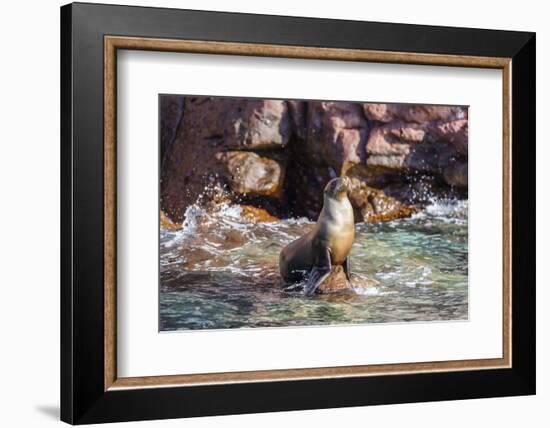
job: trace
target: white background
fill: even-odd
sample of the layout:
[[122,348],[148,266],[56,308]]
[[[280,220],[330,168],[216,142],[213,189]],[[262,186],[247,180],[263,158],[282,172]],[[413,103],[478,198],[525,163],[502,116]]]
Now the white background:
[[[386,64],[330,62],[292,59],[256,58],[153,52],[121,51],[118,56],[117,80],[118,162],[118,250],[117,263],[118,375],[122,377],[295,368],[494,358],[502,357],[502,174],[501,161],[487,167],[487,159],[502,159],[502,74],[501,70]],[[158,93],[203,94],[311,99],[337,99],[361,101],[394,101],[414,103],[443,103],[469,106],[469,248],[469,321],[404,323],[345,326],[197,331],[158,334],[158,145]],[[218,79],[221,69],[225,79]]]
[[[3,48],[0,88],[2,100],[0,104],[2,154],[0,158],[0,178],[3,200],[0,222],[1,257],[0,322],[2,337],[0,363],[2,426],[40,427],[58,425],[59,369],[59,32],[59,1],[5,2],[0,14]],[[147,0],[125,2],[134,4],[335,18],[537,31],[537,73],[539,77],[537,101],[537,134],[538,216],[537,263],[539,267],[537,296],[538,396],[326,410],[150,422],[139,423],[140,426],[216,427],[345,426],[467,427],[485,425],[507,427],[547,425],[550,387],[548,311],[544,307],[550,296],[547,288],[550,276],[543,270],[550,256],[544,241],[550,239],[549,226],[546,220],[550,208],[548,188],[541,185],[550,182],[550,172],[544,161],[550,157],[550,149],[543,139],[542,128],[550,113],[547,106],[549,65],[550,31],[547,24],[548,14],[542,1],[484,2],[469,0],[451,4],[439,1],[414,2],[395,0],[390,4],[341,0],[337,2],[297,2],[293,0],[279,0],[275,2]],[[133,422],[123,426],[139,426]]]

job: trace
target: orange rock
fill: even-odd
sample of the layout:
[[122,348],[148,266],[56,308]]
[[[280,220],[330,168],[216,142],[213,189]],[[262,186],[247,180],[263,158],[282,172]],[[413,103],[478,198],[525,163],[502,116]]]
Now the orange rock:
[[390,221],[395,219],[409,217],[413,214],[418,211],[416,207],[405,204],[392,197],[385,194],[382,190],[373,188],[369,186],[361,180],[351,176],[351,189],[349,197],[351,203],[354,208],[356,217],[356,221],[363,221],[368,223],[372,223],[382,221]]
[[333,267],[331,273],[327,279],[325,279],[319,287],[318,290],[321,294],[331,293],[346,290],[352,289],[351,283],[348,280],[346,276],[342,266],[338,265]]
[[278,218],[270,214],[267,210],[249,205],[241,205],[241,212],[244,217],[251,221],[255,223],[268,222],[274,222],[278,220]]
[[172,220],[168,218],[168,217],[161,209],[160,214],[160,229],[163,230],[177,230],[181,229],[181,225],[175,224],[177,223],[172,222]]
[[280,162],[270,157],[262,156],[250,151],[230,151],[226,152],[219,152],[214,157],[224,166],[223,170],[232,191],[239,194],[249,194],[257,196],[281,196],[284,179],[284,163]]

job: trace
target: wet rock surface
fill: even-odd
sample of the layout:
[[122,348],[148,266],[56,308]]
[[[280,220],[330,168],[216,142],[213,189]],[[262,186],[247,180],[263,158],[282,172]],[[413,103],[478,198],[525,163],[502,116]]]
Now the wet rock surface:
[[317,290],[318,293],[323,294],[333,293],[340,292],[347,290],[352,290],[352,285],[348,279],[346,275],[342,266],[338,265],[333,267],[330,274],[319,286]]
[[362,221],[367,222],[387,221],[399,218],[409,217],[417,211],[415,207],[401,202],[394,197],[388,195],[382,190],[368,186],[365,182],[353,177],[351,183],[352,190],[350,191],[349,198],[354,208],[354,213],[356,222]]
[[282,187],[284,179],[284,164],[271,157],[261,156],[257,153],[245,151],[232,151],[228,152],[220,152],[215,155],[218,160],[224,165],[223,172],[232,192],[245,195],[268,196],[279,196],[283,191]]
[[458,197],[466,197],[468,184],[468,107],[449,106],[284,100],[268,100],[215,97],[161,96],[161,143],[162,161],[161,184],[161,208],[167,220],[177,224],[184,220],[186,208],[198,201],[202,204],[237,203],[262,210],[266,218],[307,217],[315,221],[322,206],[324,185],[332,178],[346,174],[354,180],[350,199],[354,207],[357,222],[376,222],[411,216],[432,195]]

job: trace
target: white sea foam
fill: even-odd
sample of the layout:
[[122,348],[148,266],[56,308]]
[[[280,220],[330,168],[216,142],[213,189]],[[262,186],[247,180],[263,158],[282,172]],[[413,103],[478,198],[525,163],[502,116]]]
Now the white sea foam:
[[198,216],[206,215],[206,211],[197,204],[196,203],[187,207],[184,216],[184,220],[182,224],[181,232],[184,234],[191,234],[197,232],[198,220]]
[[468,200],[446,199],[438,199],[434,198],[419,212],[414,214],[410,219],[413,220],[425,220],[424,226],[431,226],[431,219],[436,219],[445,223],[466,223],[468,218]]
[[382,291],[379,287],[373,286],[370,286],[366,287],[354,287],[353,289],[355,293],[360,295],[367,296],[383,296],[387,295],[396,294],[398,293],[394,291]]

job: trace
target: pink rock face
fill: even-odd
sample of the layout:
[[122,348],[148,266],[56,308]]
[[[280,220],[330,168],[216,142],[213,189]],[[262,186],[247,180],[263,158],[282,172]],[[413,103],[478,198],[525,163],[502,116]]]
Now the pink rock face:
[[384,104],[364,103],[363,108],[365,115],[369,120],[383,122],[389,122],[397,120],[422,124],[433,121],[445,120],[462,119],[467,117],[467,110],[465,107],[407,104]]
[[235,148],[258,149],[274,149],[286,146],[290,138],[291,126],[287,105],[285,101],[277,100],[239,100],[229,103],[229,108],[223,120],[225,121],[224,134],[225,142],[228,147]]
[[426,131],[421,125],[406,123],[400,121],[396,121],[376,127],[371,132],[366,147],[367,158],[366,163],[369,166],[377,166],[394,169],[401,169],[406,167],[406,158],[411,152],[411,146],[424,142],[426,135]]
[[161,184],[161,208],[169,219],[180,223],[187,207],[199,199],[205,203],[222,201],[255,204],[275,215],[298,215],[316,219],[323,203],[323,188],[332,177],[347,175],[357,180],[352,200],[358,220],[378,221],[407,216],[414,211],[412,205],[420,200],[416,195],[424,191],[414,189],[416,177],[430,181],[430,189],[446,191],[452,186],[453,192],[467,188],[468,111],[465,107],[318,101],[241,99],[237,98],[168,96],[161,98],[161,145],[163,154]]
[[374,128],[370,134],[366,147],[366,151],[367,155],[389,155],[405,155],[409,153],[411,144],[420,143],[424,141],[426,134],[424,128],[416,124],[408,124],[401,122],[393,122],[388,124]]
[[372,129],[366,145],[367,158],[366,162],[367,166],[380,167],[397,170],[413,170],[440,174],[452,159],[463,157],[467,155],[468,134],[468,122],[466,118],[448,121],[436,121],[419,124],[397,120],[379,125]]
[[433,140],[439,139],[440,140],[452,143],[461,154],[467,155],[468,151],[468,119],[459,119],[446,122],[437,122],[430,124],[429,131]]
[[[232,156],[220,156],[226,152],[236,150],[280,151],[288,144],[291,133],[290,115],[285,101],[273,100],[261,100],[209,97],[185,97],[182,117],[169,153],[163,164],[161,182],[161,207],[172,220],[181,221],[186,208],[197,201],[200,195],[203,199],[213,198],[207,193],[225,186],[230,186],[235,193],[247,193],[280,197],[284,171],[278,162],[255,154]],[[236,164],[241,172],[237,174],[237,169]]]
[[257,100],[211,97],[188,97],[185,103],[185,110],[191,117],[184,117],[184,124],[190,128],[195,137],[207,143],[219,141],[227,149],[276,149],[284,147],[289,142],[290,132],[290,120],[287,106],[285,101],[275,100]]
[[344,173],[347,165],[364,162],[365,156],[364,147],[368,134],[368,126],[359,104],[342,102],[310,102],[309,106],[307,139],[302,152],[305,159],[317,165],[326,165],[332,167],[337,174]]

